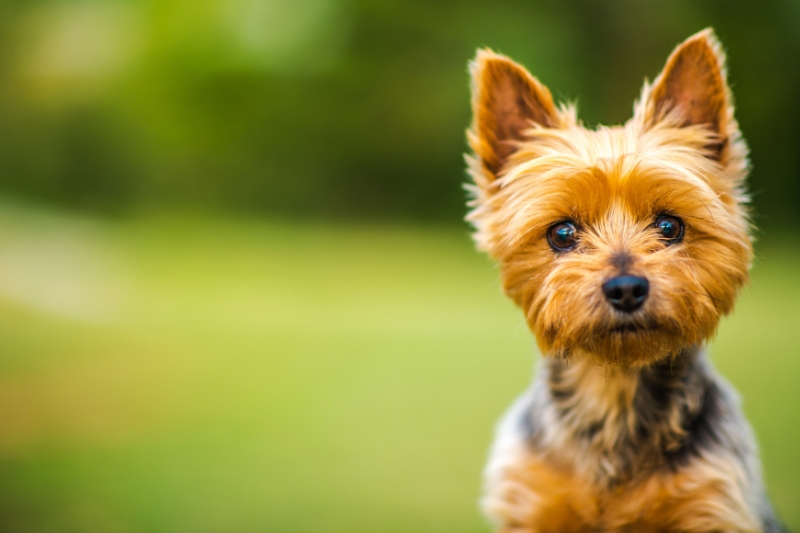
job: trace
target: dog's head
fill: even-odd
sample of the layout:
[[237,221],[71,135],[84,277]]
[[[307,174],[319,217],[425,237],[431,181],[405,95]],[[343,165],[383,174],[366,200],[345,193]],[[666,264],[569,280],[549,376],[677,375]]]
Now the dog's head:
[[605,363],[637,367],[675,354],[712,336],[721,317],[732,309],[737,291],[747,281],[752,252],[743,181],[748,171],[747,150],[734,117],[721,48],[709,29],[689,38],[676,49],[653,84],[645,84],[633,117],[624,126],[584,129],[571,106],[555,106],[549,91],[522,67],[507,58],[487,50],[480,51],[472,64],[474,121],[468,135],[474,157],[468,158],[473,181],[470,216],[478,245],[499,261],[505,292],[521,307],[543,353],[563,357],[594,357]]

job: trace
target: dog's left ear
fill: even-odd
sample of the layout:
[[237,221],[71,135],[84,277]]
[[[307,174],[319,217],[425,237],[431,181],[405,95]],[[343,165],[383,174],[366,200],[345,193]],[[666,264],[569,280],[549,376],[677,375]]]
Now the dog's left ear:
[[710,147],[710,157],[721,162],[725,159],[726,149],[731,133],[730,129],[736,127],[733,122],[730,92],[727,85],[724,53],[712,30],[706,29],[690,37],[676,48],[670,56],[663,71],[655,80],[642,110],[645,127],[649,128],[665,119],[669,115],[680,117],[682,126],[703,125],[708,127],[719,137]]

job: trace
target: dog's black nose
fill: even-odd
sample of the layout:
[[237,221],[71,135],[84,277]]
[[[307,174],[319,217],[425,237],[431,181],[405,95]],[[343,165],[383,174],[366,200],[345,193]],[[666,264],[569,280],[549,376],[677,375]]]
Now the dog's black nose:
[[647,279],[643,277],[628,275],[613,278],[603,283],[602,288],[604,295],[614,308],[627,313],[631,313],[640,308],[647,298],[649,291],[649,283]]

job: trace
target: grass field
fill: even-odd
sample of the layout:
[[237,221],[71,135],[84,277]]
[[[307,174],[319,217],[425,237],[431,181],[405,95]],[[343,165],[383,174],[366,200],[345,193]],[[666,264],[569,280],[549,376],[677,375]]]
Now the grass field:
[[[493,265],[473,251],[465,231],[449,228],[306,224],[185,216],[148,216],[111,222],[4,206],[0,210],[0,530],[12,532],[84,532],[465,533],[489,531],[476,509],[481,469],[495,419],[530,379],[535,348],[519,314],[500,294]],[[712,350],[717,365],[743,393],[746,410],[760,439],[770,493],[786,523],[800,528],[800,247],[797,238],[767,241],[759,250],[759,260],[735,315],[725,320]]]

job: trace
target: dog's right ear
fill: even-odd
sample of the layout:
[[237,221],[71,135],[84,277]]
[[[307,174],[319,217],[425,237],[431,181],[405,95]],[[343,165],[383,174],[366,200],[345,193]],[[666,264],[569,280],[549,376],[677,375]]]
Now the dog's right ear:
[[494,180],[510,156],[517,150],[519,142],[525,138],[525,131],[537,125],[545,127],[558,127],[561,123],[561,119],[554,105],[550,91],[528,72],[525,68],[506,57],[487,49],[479,50],[470,67],[472,78],[472,101],[473,121],[468,136],[470,146],[482,164],[487,179]]

